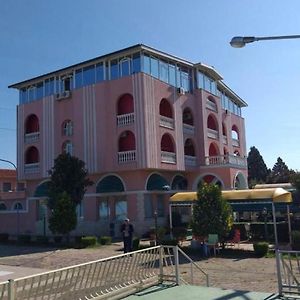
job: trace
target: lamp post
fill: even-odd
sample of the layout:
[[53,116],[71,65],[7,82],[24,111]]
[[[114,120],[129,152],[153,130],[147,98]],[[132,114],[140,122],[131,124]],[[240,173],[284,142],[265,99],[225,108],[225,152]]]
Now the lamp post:
[[158,214],[156,209],[154,212],[155,229],[155,246],[157,246],[158,240],[158,229],[157,218]]
[[230,44],[232,47],[237,48],[241,48],[245,46],[246,46],[246,44],[258,41],[273,40],[293,39],[297,39],[300,38],[300,35],[289,35],[287,36],[272,36],[262,37],[246,36],[244,37],[240,36],[236,36],[231,39]]

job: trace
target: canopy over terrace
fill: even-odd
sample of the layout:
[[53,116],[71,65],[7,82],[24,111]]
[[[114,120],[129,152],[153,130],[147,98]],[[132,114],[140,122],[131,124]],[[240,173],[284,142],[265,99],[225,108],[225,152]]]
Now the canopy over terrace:
[[[264,205],[270,205],[272,209],[274,228],[276,247],[278,244],[276,222],[275,207],[275,203],[286,204],[287,210],[288,219],[289,227],[289,237],[290,235],[290,221],[289,206],[288,204],[292,203],[292,197],[291,193],[287,191],[282,188],[269,188],[265,189],[258,189],[238,190],[222,191],[222,197],[230,203],[232,207],[233,211],[241,211],[241,205],[245,211],[257,210],[257,206]],[[197,200],[197,192],[180,192],[171,196],[169,205],[170,225],[172,231],[172,206],[176,206],[187,205],[192,206]]]

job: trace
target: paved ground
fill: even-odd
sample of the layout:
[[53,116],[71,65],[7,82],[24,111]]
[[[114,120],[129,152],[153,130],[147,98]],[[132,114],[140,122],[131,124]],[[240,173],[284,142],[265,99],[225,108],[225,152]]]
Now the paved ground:
[[[239,251],[235,250],[223,255],[206,259],[201,258],[196,252],[190,255],[209,275],[211,286],[235,290],[244,290],[273,293],[277,293],[277,282],[275,260],[274,258],[255,258],[250,250],[252,246],[242,246],[248,250]],[[115,243],[111,245],[92,249],[61,249],[24,246],[0,245],[0,282],[4,281],[10,278],[16,278],[64,267],[82,263],[120,254],[122,253],[122,243]]]

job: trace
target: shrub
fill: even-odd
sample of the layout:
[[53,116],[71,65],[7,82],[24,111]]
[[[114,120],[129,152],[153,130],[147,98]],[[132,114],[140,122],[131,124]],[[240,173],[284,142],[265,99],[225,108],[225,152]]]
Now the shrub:
[[300,250],[300,231],[292,231],[292,249],[295,250]]
[[140,239],[138,237],[135,237],[134,239],[133,237],[132,246],[133,251],[139,250]]
[[81,243],[82,247],[87,248],[85,247],[95,246],[97,243],[97,238],[94,236],[84,236],[86,237],[82,237],[81,240],[80,245]]
[[58,244],[62,242],[62,236],[54,236],[54,242]]
[[109,236],[104,236],[100,237],[100,244],[103,245],[110,245],[112,241],[112,238]]
[[173,227],[172,233],[173,231],[173,236],[178,240],[182,240],[186,238],[187,233],[187,229],[183,227],[175,227],[174,229]]
[[261,257],[265,256],[268,252],[269,247],[269,243],[265,242],[258,242],[253,244],[254,250],[256,256]]
[[18,238],[18,242],[25,243],[30,243],[31,239],[31,236],[27,234],[22,234],[24,235],[19,235]]
[[9,238],[9,234],[7,233],[0,233],[0,242],[7,242]]
[[47,244],[49,240],[50,239],[46,236],[37,236],[36,238],[36,242],[39,244]]
[[174,246],[178,245],[178,240],[176,239],[164,239],[166,240],[162,240],[160,241],[161,245]]

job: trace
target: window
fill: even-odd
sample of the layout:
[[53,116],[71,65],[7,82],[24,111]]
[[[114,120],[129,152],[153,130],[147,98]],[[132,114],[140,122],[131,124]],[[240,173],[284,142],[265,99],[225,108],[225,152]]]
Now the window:
[[120,77],[127,76],[130,74],[130,59],[126,58],[125,58],[120,61]]
[[82,69],[78,69],[80,70],[76,70],[75,75],[75,88],[79,88],[83,86],[82,75]]
[[112,60],[110,63],[110,78],[111,80],[115,79],[118,79],[119,78],[118,65],[118,60],[114,59],[116,60]]
[[18,210],[16,211],[23,210],[23,205],[19,202],[18,202],[14,204],[13,209],[14,210]]
[[83,68],[83,86],[90,85],[95,83],[95,66],[93,65],[94,66],[90,66]]
[[144,54],[143,57],[143,72],[146,72],[144,73],[150,74],[150,57],[148,55]]
[[21,89],[20,88],[19,94],[19,98],[20,104],[23,104],[27,102],[27,89],[25,88]]
[[3,203],[0,203],[0,211],[7,210],[7,208],[5,204],[6,203],[1,202]]
[[3,192],[7,192],[12,190],[12,186],[10,182],[3,182]]
[[66,141],[63,145],[62,149],[63,147],[62,151],[68,154],[73,155],[73,146],[72,142],[68,141]]
[[104,70],[103,63],[100,63],[96,65],[96,82],[103,81],[104,79]]
[[81,218],[83,218],[83,204],[81,201],[78,205],[77,203],[76,210],[76,214],[78,219]]
[[51,79],[46,79],[45,82],[45,96],[48,96],[54,94],[54,78],[49,78]]
[[127,201],[125,200],[116,200],[115,205],[115,216],[117,221],[119,221],[124,220],[127,216]]
[[24,191],[25,189],[25,183],[21,182],[18,182],[17,185],[17,191]]
[[150,58],[151,64],[151,75],[156,78],[159,78],[159,69],[158,60],[156,58],[152,57]]
[[168,83],[168,64],[166,62],[160,61],[159,64],[160,69],[159,72],[159,79],[167,83]]
[[134,55],[133,53],[132,66],[132,73],[137,73],[141,71],[141,62],[140,53],[135,53]]
[[72,84],[73,86],[72,82],[73,84],[72,76],[66,76],[68,77],[64,77],[62,81],[62,91],[68,91],[72,90]]
[[73,125],[72,121],[68,120],[64,122],[63,125],[63,136],[72,136],[73,134]]
[[43,82],[41,82],[37,84],[36,91],[36,99],[38,99],[43,98],[44,94],[44,86]]
[[28,98],[29,102],[31,102],[35,100],[36,92],[36,88],[33,86],[31,86],[28,90]]
[[169,83],[174,86],[176,86],[176,82],[175,69],[175,65],[169,64]]
[[152,218],[153,216],[153,208],[152,195],[150,194],[145,194],[144,197],[144,212],[145,218]]
[[99,218],[102,220],[108,220],[110,215],[110,213],[108,198],[104,200],[101,200],[99,203]]

